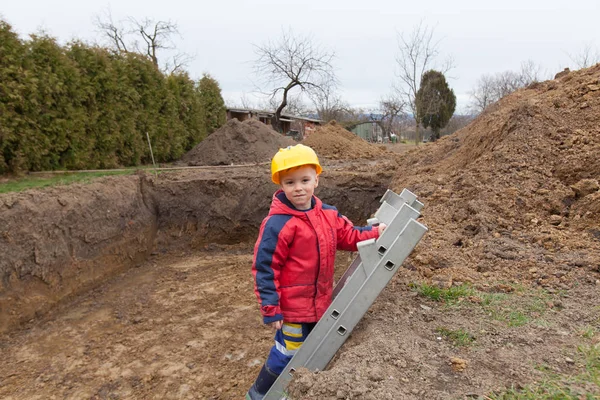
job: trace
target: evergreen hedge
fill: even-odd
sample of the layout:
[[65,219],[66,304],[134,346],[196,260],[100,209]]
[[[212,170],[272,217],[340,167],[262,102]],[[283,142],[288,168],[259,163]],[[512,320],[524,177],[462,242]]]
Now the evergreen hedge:
[[[44,35],[31,35],[28,40],[21,40],[8,23],[0,20],[0,173],[62,169],[92,169],[147,164],[151,162],[146,133],[150,136],[156,162],[168,162],[178,159],[207,135],[225,122],[225,110],[218,83],[210,81],[209,92],[202,93],[201,87],[207,85],[192,80],[187,73],[165,74],[158,70],[148,58],[136,53],[116,53],[111,50],[77,41],[61,47],[54,38]],[[207,96],[211,99],[209,114],[204,110]]]

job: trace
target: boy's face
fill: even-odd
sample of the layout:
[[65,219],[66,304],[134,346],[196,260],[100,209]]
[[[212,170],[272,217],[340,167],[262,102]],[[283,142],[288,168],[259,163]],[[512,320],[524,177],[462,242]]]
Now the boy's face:
[[300,167],[280,172],[280,179],[281,187],[285,194],[287,199],[299,210],[307,210],[311,208],[311,200],[315,189],[318,185],[318,177],[315,168],[310,165]]

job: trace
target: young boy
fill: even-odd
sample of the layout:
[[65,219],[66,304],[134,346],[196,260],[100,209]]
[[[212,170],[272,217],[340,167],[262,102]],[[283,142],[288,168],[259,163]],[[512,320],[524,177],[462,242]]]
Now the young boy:
[[261,307],[264,323],[276,329],[275,343],[255,382],[246,395],[246,399],[253,400],[262,399],[331,303],[336,249],[356,251],[358,242],[378,237],[385,228],[383,224],[377,227],[356,227],[334,207],[322,203],[314,194],[322,168],[316,154],[310,147],[300,144],[278,150],[271,163],[272,181],[281,187],[274,195],[268,217],[263,220],[255,247],[252,271],[255,279],[255,292]]

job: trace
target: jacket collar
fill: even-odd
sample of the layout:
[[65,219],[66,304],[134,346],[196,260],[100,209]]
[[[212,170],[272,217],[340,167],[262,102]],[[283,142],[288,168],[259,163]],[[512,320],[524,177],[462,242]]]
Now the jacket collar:
[[282,214],[287,215],[300,216],[305,216],[307,212],[314,210],[320,210],[322,207],[322,203],[320,199],[313,195],[311,201],[311,210],[299,210],[293,206],[293,204],[287,199],[283,190],[279,189],[274,193],[269,213],[269,215]]

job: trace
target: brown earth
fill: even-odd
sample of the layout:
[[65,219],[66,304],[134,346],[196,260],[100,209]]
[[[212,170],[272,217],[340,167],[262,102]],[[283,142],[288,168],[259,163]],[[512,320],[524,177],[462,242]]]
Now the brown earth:
[[[464,129],[437,142],[402,155],[392,186],[397,192],[407,186],[424,202],[423,221],[430,229],[404,266],[413,271],[398,275],[363,321],[363,330],[355,334],[335,363],[327,371],[316,374],[304,372],[292,385],[293,399],[316,398],[324,399],[347,398],[382,399],[409,398],[440,399],[482,396],[502,387],[518,387],[543,377],[532,367],[545,364],[551,371],[569,374],[575,372],[564,359],[573,357],[582,339],[577,337],[587,324],[600,329],[598,298],[600,282],[600,110],[600,64],[592,68],[568,74],[558,80],[539,83],[506,97]],[[412,298],[408,285],[420,276],[440,288],[472,282],[482,292],[502,293],[520,285],[554,296],[535,314],[542,319],[517,330],[492,321],[480,306],[448,310],[429,304],[422,308],[423,298]],[[454,329],[465,328],[477,336],[477,347],[460,350],[437,342],[435,329],[440,326]],[[452,371],[450,359],[456,356],[470,361],[464,373]],[[600,396],[600,387],[575,388],[581,393]],[[567,293],[566,302],[555,293]],[[558,309],[552,307],[554,300],[562,306]],[[523,307],[524,300],[512,309]]]
[[313,148],[319,156],[332,159],[351,159],[384,157],[385,148],[371,144],[342,127],[334,121],[323,126],[319,127],[309,136],[302,142]]
[[[540,381],[546,376],[541,369],[571,377],[585,372],[585,361],[577,346],[598,345],[600,326],[599,290],[600,284],[600,213],[598,182],[600,175],[600,65],[522,90],[504,99],[464,129],[435,143],[392,157],[380,150],[373,160],[347,158],[326,161],[319,196],[359,223],[374,211],[388,181],[396,191],[407,186],[425,203],[421,220],[431,229],[378,299],[325,372],[300,371],[290,388],[293,399],[444,399],[482,398],[494,391]],[[273,333],[261,325],[250,274],[252,243],[275,186],[268,182],[268,165],[239,168],[220,167],[142,177],[111,178],[92,184],[0,196],[1,219],[6,222],[0,241],[2,284],[0,310],[23,322],[21,329],[0,335],[0,397],[8,399],[85,398],[178,398],[241,399],[266,357]],[[416,294],[421,281],[445,288],[471,282],[476,293],[449,307]],[[42,307],[37,318],[19,316],[22,304],[41,304],[66,287],[73,289],[50,311]],[[78,274],[86,275],[94,270],[105,283],[77,297]],[[472,344],[461,347],[440,332],[462,329],[470,334]],[[600,396],[600,388],[590,383],[574,382],[571,388],[592,398]],[[338,276],[354,256],[341,252],[336,263]],[[145,264],[134,258],[149,251],[153,254]]]
[[489,279],[515,280],[565,289],[578,283],[589,272],[597,271],[600,265],[600,194],[598,183],[600,175],[600,89],[597,85],[600,77],[600,65],[593,68],[569,74],[559,80],[540,83],[506,97],[463,130],[417,152],[408,152],[401,161],[405,165],[411,165],[412,169],[399,169],[392,186],[397,189],[408,187],[415,191],[429,207],[423,213],[431,232],[425,239],[424,250],[413,261],[425,276],[443,272],[459,281]]
[[46,311],[62,299],[80,293],[108,276],[145,261],[153,247],[157,229],[153,207],[149,207],[146,201],[144,180],[137,176],[101,178],[88,185],[72,185],[66,190],[61,187],[0,195],[0,277],[0,332],[5,331]]
[[[252,289],[251,273],[252,243],[234,246],[208,245],[201,251],[189,251],[176,255],[155,255],[145,264],[121,274],[94,290],[56,309],[18,331],[0,337],[0,351],[2,355],[0,397],[4,399],[241,399],[255,377],[271,346],[273,332],[263,325]],[[416,295],[408,284],[423,279],[416,271],[407,270],[391,283],[359,325],[327,371],[317,373],[299,373],[292,390],[292,399],[348,398],[353,399],[456,399],[488,393],[492,390],[513,385],[517,386],[542,377],[534,365],[549,365],[553,372],[575,373],[582,368],[577,350],[584,328],[600,321],[600,312],[597,307],[597,287],[581,286],[562,294],[545,294],[535,323],[516,328],[491,319],[485,309],[471,301],[449,308]],[[475,336],[474,346],[458,348],[435,331],[441,327],[466,329]],[[336,264],[338,275],[353,257],[347,253],[340,253]],[[467,360],[467,368],[462,372],[453,371],[451,358]],[[515,308],[530,300],[525,294],[515,295]]]
[[220,165],[262,163],[269,162],[278,149],[296,144],[293,140],[279,134],[268,126],[256,120],[251,119],[241,122],[236,119],[232,119],[183,156],[179,164],[185,164],[190,166],[209,165]]
[[[19,256],[32,272],[41,276],[46,268],[58,272],[56,284],[39,279],[44,292],[33,291],[27,275],[15,275],[0,292],[0,308],[13,310],[20,317],[21,329],[14,330],[14,321],[0,313],[0,320],[13,331],[0,334],[0,399],[89,398],[240,398],[264,358],[272,334],[262,326],[253,291],[250,270],[253,240],[256,236],[258,225],[267,212],[275,186],[269,182],[269,166],[253,166],[242,168],[211,168],[143,176],[102,179],[90,185],[79,185],[0,196],[3,203],[2,220],[20,222],[6,226],[13,240],[24,245],[22,253],[15,253],[12,261],[1,259],[0,272],[13,272]],[[85,273],[84,251],[101,251],[103,245],[111,250],[122,236],[124,246],[128,244],[127,224],[121,228],[106,217],[117,206],[129,203],[117,200],[129,182],[133,188],[144,187],[143,191],[131,190],[131,199],[139,198],[139,214],[148,215],[155,239],[151,259],[143,264],[130,262],[125,273],[116,263],[92,253],[87,261],[100,274],[96,282],[105,281],[100,287],[77,297],[86,287],[66,272],[73,270]],[[342,212],[357,221],[364,220],[377,208],[378,200],[392,177],[392,171],[370,172],[374,165],[358,166],[352,171],[342,171],[340,166],[326,164],[318,194],[325,202],[335,202]],[[61,254],[65,243],[79,240],[79,232],[86,230],[104,239],[98,242],[84,232],[76,258],[66,256],[42,266],[35,261],[35,249],[24,246],[31,243]],[[62,223],[64,233],[58,236],[35,234]],[[11,254],[13,242],[0,241],[0,251]],[[126,254],[116,255],[124,264],[132,260]],[[71,220],[63,217],[60,209],[70,210]],[[94,202],[99,193],[110,202]],[[56,288],[70,288],[67,296]],[[126,222],[135,217],[119,214]],[[104,269],[96,267],[102,260],[107,264]],[[19,283],[19,296],[15,296],[15,283]],[[84,215],[94,215],[97,219],[85,220]],[[37,317],[23,306],[30,305]],[[79,208],[83,214],[75,218]]]

